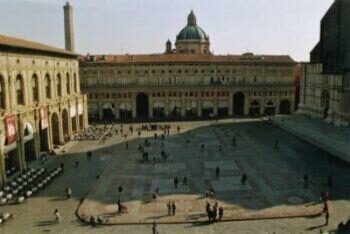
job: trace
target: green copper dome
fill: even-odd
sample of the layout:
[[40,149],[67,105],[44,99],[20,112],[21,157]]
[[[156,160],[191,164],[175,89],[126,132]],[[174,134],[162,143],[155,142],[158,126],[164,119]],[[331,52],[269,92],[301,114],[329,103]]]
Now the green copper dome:
[[196,23],[196,18],[192,10],[188,17],[188,21],[187,26],[183,28],[177,36],[176,40],[207,40],[208,38],[203,29],[200,28]]

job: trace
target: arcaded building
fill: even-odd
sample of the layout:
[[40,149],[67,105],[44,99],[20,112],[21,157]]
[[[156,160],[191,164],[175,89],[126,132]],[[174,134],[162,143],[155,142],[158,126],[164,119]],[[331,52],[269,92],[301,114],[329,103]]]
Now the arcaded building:
[[165,43],[165,53],[151,54],[99,55],[87,55],[80,59],[81,90],[88,95],[88,112],[90,118],[96,119],[128,121],[134,119],[147,119],[151,120],[172,119],[190,119],[197,118],[271,114],[288,114],[292,112],[295,92],[294,82],[295,62],[287,55],[256,55],[252,53],[247,53],[240,55],[214,55],[210,49],[210,42],[209,37],[202,28],[198,26],[196,17],[192,11],[188,17],[186,26],[177,34],[174,49],[170,40]]
[[335,0],[332,5],[321,20],[320,40],[310,54],[310,63],[303,64],[302,68],[299,113],[315,118],[323,119],[326,122],[338,125],[348,126],[350,122],[350,13],[350,0]]
[[80,93],[78,55],[72,52],[25,40],[0,35],[0,127],[1,135],[0,158],[0,184],[6,180],[7,176],[15,171],[27,169],[27,162],[37,159],[42,151],[49,151],[57,145],[63,145],[72,135],[87,127],[87,98]]

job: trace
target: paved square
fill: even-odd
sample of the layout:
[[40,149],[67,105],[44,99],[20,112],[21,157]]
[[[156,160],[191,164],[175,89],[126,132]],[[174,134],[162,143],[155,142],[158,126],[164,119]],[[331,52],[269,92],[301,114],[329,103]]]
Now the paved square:
[[[122,215],[108,216],[108,223],[149,223],[156,219],[158,223],[200,221],[206,220],[205,208],[206,202],[213,203],[217,201],[219,205],[224,207],[226,220],[235,219],[266,218],[273,216],[285,217],[315,214],[320,211],[320,205],[304,206],[318,199],[319,193],[311,184],[308,190],[303,189],[301,179],[303,175],[298,166],[291,165],[288,156],[292,151],[288,149],[284,152],[274,149],[273,144],[267,145],[254,138],[250,131],[244,129],[243,124],[225,124],[223,125],[205,125],[197,128],[192,126],[182,127],[182,132],[178,133],[174,126],[170,135],[165,137],[163,147],[160,138],[153,139],[154,132],[142,132],[149,135],[150,146],[144,148],[150,155],[150,162],[141,163],[142,154],[136,149],[138,145],[144,143],[144,138],[129,140],[129,149],[125,149],[122,144],[115,149],[119,156],[112,157],[105,170],[94,186],[94,192],[90,192],[79,209],[79,213],[85,217],[92,215],[104,217],[116,208],[116,197],[120,197],[122,204],[127,207],[128,213]],[[175,202],[177,208],[176,216],[167,216],[167,205],[168,201]],[[164,150],[169,155],[168,162],[161,161],[160,151]],[[209,189],[215,189],[214,197],[205,198],[205,194]],[[241,177],[244,172],[248,177],[246,185],[241,185]],[[158,187],[159,195],[155,200],[151,197]],[[174,189],[174,180],[176,176],[179,180],[178,188]],[[220,177],[215,176],[216,167],[220,167]],[[117,191],[119,185],[123,186],[124,190],[120,195]],[[236,146],[232,145],[232,137],[236,138]],[[183,177],[187,177],[187,185],[183,185]],[[206,146],[201,150],[202,144]],[[155,164],[153,158],[157,159]]]

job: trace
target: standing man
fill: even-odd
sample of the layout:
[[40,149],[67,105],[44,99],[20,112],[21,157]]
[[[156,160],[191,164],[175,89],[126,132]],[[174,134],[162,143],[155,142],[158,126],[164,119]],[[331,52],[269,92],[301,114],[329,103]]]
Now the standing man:
[[216,178],[219,178],[220,173],[220,169],[218,165],[216,168]]
[[157,234],[158,233],[157,230],[157,225],[155,221],[154,221],[152,225],[152,232],[153,234]]
[[172,212],[174,216],[176,213],[176,206],[173,200],[172,205]]
[[174,186],[176,190],[177,188],[177,184],[178,186],[179,181],[177,177],[175,177],[174,180]]
[[66,195],[67,199],[70,199],[71,197],[72,191],[70,187],[67,187],[66,190]]
[[171,215],[172,214],[172,210],[171,203],[172,202],[168,201],[167,206],[168,211],[168,215]]

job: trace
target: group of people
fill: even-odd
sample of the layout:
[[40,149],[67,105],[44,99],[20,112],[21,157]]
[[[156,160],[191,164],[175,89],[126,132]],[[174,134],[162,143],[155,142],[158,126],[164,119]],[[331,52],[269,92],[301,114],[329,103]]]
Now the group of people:
[[169,201],[167,204],[168,215],[175,215],[176,213],[176,206],[174,201]]
[[219,207],[217,202],[215,202],[213,207],[211,209],[211,204],[208,202],[207,201],[206,208],[206,212],[208,217],[208,221],[211,223],[212,222],[216,222],[214,221],[221,220],[223,218],[223,214],[224,210],[222,206]]

